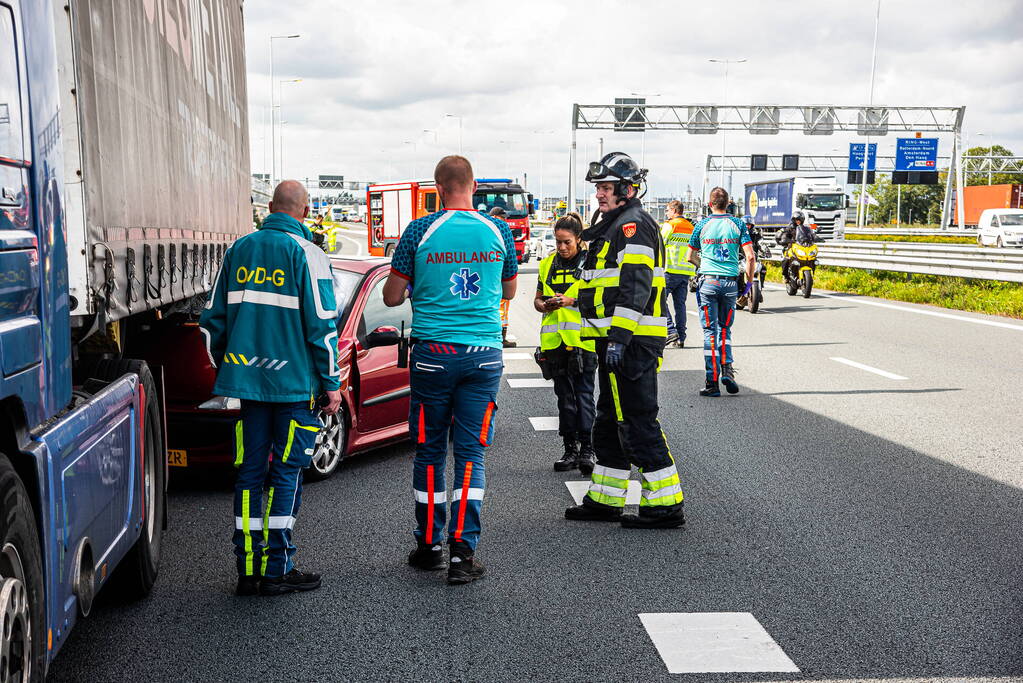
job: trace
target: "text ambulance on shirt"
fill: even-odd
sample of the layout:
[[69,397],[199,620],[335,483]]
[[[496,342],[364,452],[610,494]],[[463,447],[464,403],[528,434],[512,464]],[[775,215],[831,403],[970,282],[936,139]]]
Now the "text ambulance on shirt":
[[392,256],[392,272],[412,282],[412,336],[422,341],[437,341],[502,349],[502,330],[499,307],[502,294],[502,282],[516,278],[518,270],[513,235],[505,222],[474,211],[460,210],[444,210],[410,222]]
[[699,270],[700,275],[735,277],[739,276],[739,252],[744,245],[751,244],[751,238],[745,225],[740,219],[730,215],[711,215],[699,222],[690,237],[689,246],[700,252],[701,264]]

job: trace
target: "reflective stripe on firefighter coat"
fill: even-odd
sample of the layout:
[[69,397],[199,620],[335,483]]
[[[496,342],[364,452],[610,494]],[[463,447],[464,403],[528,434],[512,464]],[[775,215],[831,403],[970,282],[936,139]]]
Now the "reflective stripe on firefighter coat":
[[[580,347],[589,352],[595,352],[594,341],[581,339],[582,318],[577,303],[574,307],[565,306],[545,314],[541,323],[541,349],[546,350],[556,349],[563,345],[569,348]],[[538,291],[545,296],[563,295],[578,300],[580,282],[577,278],[578,268],[585,258],[585,251],[567,263],[554,252],[539,263]]]

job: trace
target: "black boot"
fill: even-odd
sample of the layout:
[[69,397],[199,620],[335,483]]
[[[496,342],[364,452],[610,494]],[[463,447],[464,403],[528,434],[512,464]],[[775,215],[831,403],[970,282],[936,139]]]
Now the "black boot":
[[261,577],[257,576],[239,576],[236,588],[236,596],[250,596],[259,594],[259,589]]
[[722,380],[721,380],[729,394],[738,394],[739,388],[734,378],[735,371],[734,370],[731,363],[725,363],[722,367]]
[[554,470],[559,472],[574,469],[578,466],[579,448],[578,444],[573,436],[563,436],[564,446],[564,453],[559,460],[554,463]]
[[311,572],[304,572],[296,568],[294,568],[282,577],[263,577],[260,584],[260,595],[278,595],[291,592],[310,591],[319,588],[321,584],[321,578],[319,574]]
[[595,464],[595,454],[587,434],[585,439],[581,439],[580,448],[578,459],[578,467],[580,472],[583,476],[588,477],[592,474]]
[[570,507],[565,510],[565,518],[569,520],[578,521],[595,521],[616,522],[621,520],[622,516],[622,509],[617,507],[595,502],[587,495],[583,500],[582,504]]
[[431,571],[444,569],[447,566],[444,560],[442,545],[438,544],[429,545],[421,543],[417,543],[416,549],[411,552],[408,558],[408,563],[415,568],[424,571]]
[[667,529],[681,527],[685,522],[683,504],[679,504],[671,506],[640,507],[638,515],[629,514],[621,516],[621,527],[628,528]]
[[464,541],[456,541],[451,544],[451,559],[448,570],[448,583],[454,585],[466,584],[483,577],[485,570],[484,566],[476,560],[472,549]]
[[699,392],[699,396],[710,397],[718,397],[721,395],[718,382],[711,380],[707,380],[705,388]]

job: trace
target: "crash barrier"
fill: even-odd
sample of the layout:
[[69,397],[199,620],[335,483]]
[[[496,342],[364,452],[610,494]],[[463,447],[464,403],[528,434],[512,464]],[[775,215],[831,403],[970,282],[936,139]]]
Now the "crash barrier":
[[[1023,249],[1002,248],[982,248],[970,246],[918,243],[855,241],[828,242],[818,244],[818,261],[819,265],[909,273],[1017,282],[1023,282]],[[782,261],[782,249],[772,250],[772,261]]]
[[905,236],[926,236],[967,237],[976,238],[977,234],[977,230],[960,230],[956,229],[940,230],[916,229],[896,229],[874,228],[846,228],[846,235],[882,235]]

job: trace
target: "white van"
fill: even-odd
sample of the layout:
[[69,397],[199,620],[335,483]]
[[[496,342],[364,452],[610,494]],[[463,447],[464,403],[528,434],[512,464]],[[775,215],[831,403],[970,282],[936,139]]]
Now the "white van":
[[982,212],[978,224],[977,242],[980,246],[1015,247],[1023,247],[1023,209],[987,209]]

